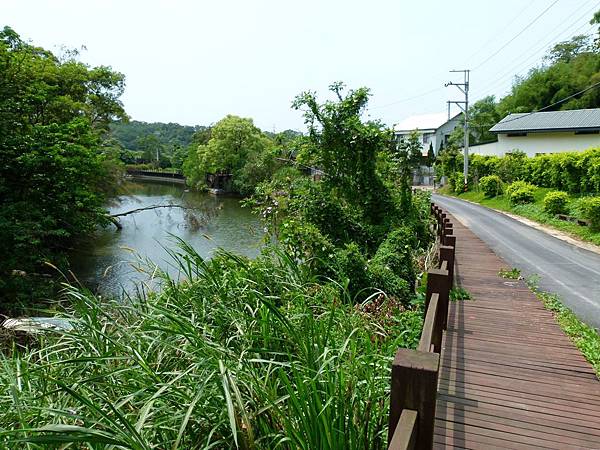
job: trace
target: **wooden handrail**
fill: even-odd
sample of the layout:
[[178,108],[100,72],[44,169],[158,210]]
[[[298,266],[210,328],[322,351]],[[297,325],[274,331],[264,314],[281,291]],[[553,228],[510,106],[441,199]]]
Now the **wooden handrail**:
[[420,340],[417,350],[425,352],[430,351],[431,346],[436,344],[432,341],[437,328],[440,324],[438,323],[438,310],[439,294],[435,292],[432,296],[428,306]]
[[440,357],[443,332],[447,325],[449,298],[454,270],[454,263],[456,238],[453,234],[453,225],[451,220],[443,210],[432,202],[431,211],[437,222],[437,233],[440,242],[439,253],[439,268],[428,270],[425,304],[425,317],[420,341],[417,350],[398,349],[392,365],[388,438],[389,449],[400,450],[417,448],[422,449],[432,448]]
[[401,415],[397,426],[390,443],[389,448],[391,450],[415,450],[417,434],[417,426],[418,412],[410,409],[404,409]]

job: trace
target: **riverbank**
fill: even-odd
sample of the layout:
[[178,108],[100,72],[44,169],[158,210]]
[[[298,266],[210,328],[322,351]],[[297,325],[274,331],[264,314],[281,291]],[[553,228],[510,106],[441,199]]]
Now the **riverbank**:
[[[154,262],[163,270],[171,271],[169,250],[173,250],[177,238],[185,240],[205,259],[209,259],[218,247],[249,257],[257,256],[261,247],[264,233],[257,217],[248,208],[242,208],[239,199],[230,197],[215,197],[207,193],[191,190],[173,182],[152,179],[125,182],[121,188],[121,194],[107,205],[109,213],[114,214],[156,206],[176,205],[182,208],[160,208],[145,210],[120,218],[122,230],[116,231],[113,226],[98,230],[93,235],[82,241],[71,258],[71,267],[81,283],[106,295],[131,294],[141,287],[154,288],[153,273]],[[147,268],[146,261],[154,261]]]

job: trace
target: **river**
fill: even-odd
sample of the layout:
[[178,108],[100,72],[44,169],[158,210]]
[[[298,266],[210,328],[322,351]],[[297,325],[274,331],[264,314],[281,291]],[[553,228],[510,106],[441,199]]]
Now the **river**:
[[145,266],[143,260],[150,260],[173,275],[178,275],[170,264],[172,260],[165,248],[176,248],[175,236],[185,240],[204,258],[209,258],[218,247],[249,257],[258,255],[264,235],[257,217],[247,208],[242,208],[238,198],[218,197],[209,194],[189,190],[183,184],[148,182],[126,182],[123,187],[123,193],[108,206],[110,213],[115,214],[156,205],[180,205],[186,208],[162,208],[142,211],[119,218],[123,228],[119,232],[113,225],[97,231],[92,237],[81,244],[71,260],[72,269],[80,283],[104,295],[121,295],[125,292],[133,293],[142,282],[151,288],[156,287],[156,281],[152,281],[147,273],[138,269]]

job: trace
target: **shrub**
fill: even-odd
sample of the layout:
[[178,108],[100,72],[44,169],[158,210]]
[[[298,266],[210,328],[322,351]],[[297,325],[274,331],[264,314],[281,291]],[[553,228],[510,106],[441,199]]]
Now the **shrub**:
[[581,208],[584,218],[590,221],[590,227],[595,231],[600,231],[600,197],[589,197],[581,202]]
[[484,193],[485,197],[491,198],[502,194],[503,190],[503,185],[502,181],[499,176],[495,175],[491,175],[480,178],[480,187]]
[[452,174],[448,177],[448,181],[451,189],[454,193],[460,193],[464,192],[464,177],[462,172],[454,172],[456,173]]
[[530,203],[534,202],[534,195],[536,187],[529,183],[522,181],[515,181],[508,186],[506,190],[506,194],[512,204],[521,204]]
[[497,162],[496,167],[496,172],[505,182],[510,183],[517,180],[522,180],[526,179],[529,169],[529,159],[525,153],[516,149],[515,151],[508,153]]
[[416,237],[410,228],[406,227],[402,227],[390,233],[386,239],[379,247],[369,264],[369,271],[373,280],[374,287],[378,288],[393,296],[408,300],[409,295],[413,291],[416,277],[416,271],[413,254],[413,249],[417,247]]
[[544,211],[551,215],[562,214],[566,214],[568,209],[568,205],[569,197],[567,193],[560,191],[554,191],[547,193],[543,200],[543,205]]
[[335,257],[336,271],[339,278],[344,282],[348,281],[348,291],[352,300],[356,300],[358,295],[363,294],[363,297],[367,297],[372,286],[372,282],[367,269],[367,262],[356,243],[349,243],[344,248],[336,250]]

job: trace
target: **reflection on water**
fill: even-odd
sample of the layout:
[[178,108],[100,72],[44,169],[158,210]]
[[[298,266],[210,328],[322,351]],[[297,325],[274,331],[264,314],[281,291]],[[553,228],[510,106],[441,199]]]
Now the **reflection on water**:
[[138,258],[149,259],[176,277],[176,271],[171,265],[172,261],[165,248],[176,248],[173,236],[180,237],[191,245],[202,257],[209,258],[216,248],[220,247],[252,258],[259,253],[263,235],[258,219],[246,208],[241,207],[238,199],[217,197],[204,193],[189,191],[182,185],[151,182],[134,182],[126,184],[124,193],[109,208],[111,215],[149,206],[175,204],[194,209],[164,208],[143,211],[119,218],[124,228],[119,232],[112,226],[98,231],[89,241],[82,243],[72,260],[71,265],[80,282],[104,294],[119,294],[133,291],[139,282],[148,280],[148,275],[135,269]]

